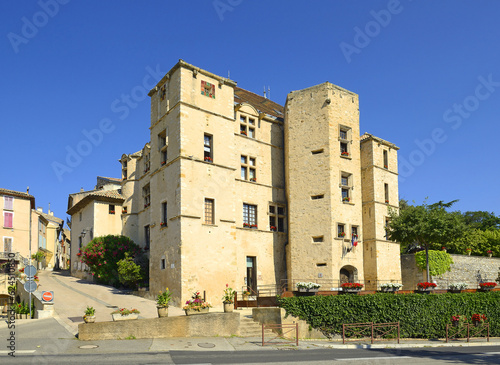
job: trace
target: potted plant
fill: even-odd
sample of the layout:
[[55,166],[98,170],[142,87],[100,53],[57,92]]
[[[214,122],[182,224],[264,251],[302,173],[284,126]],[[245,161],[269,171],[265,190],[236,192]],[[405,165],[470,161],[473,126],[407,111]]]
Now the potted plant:
[[191,315],[204,314],[208,313],[211,306],[208,302],[203,301],[203,300],[200,295],[200,292],[194,292],[192,296],[191,300],[186,301],[186,305],[182,308],[184,309],[187,316]]
[[242,296],[242,300],[248,301],[249,299],[250,291],[246,290],[244,292],[243,290]]
[[491,251],[493,250],[489,250],[487,251],[488,257],[492,257],[493,252]]
[[270,226],[270,230],[276,232],[277,231],[277,227],[275,226]]
[[381,291],[386,292],[395,292],[399,290],[403,287],[403,284],[397,283],[384,283],[380,285]]
[[469,257],[471,254],[471,250],[472,252],[471,248],[467,248],[466,251],[466,253]]
[[483,283],[479,283],[480,289],[483,291],[489,291],[495,288],[497,284],[495,283],[497,282],[485,282]]
[[95,323],[95,309],[92,307],[87,306],[85,313],[83,317],[85,323]]
[[460,282],[458,283],[453,283],[449,284],[449,286],[448,291],[452,293],[460,293],[462,290],[467,289],[468,284],[466,283]]
[[344,232],[339,232],[338,235],[338,237],[345,237],[346,235],[346,233]]
[[447,252],[447,248],[443,246],[442,249],[442,251]]
[[343,197],[342,200],[344,202],[349,202],[350,201],[350,197]]
[[349,153],[345,151],[343,152],[341,152],[341,156],[349,156]]
[[313,282],[298,282],[297,281],[296,286],[299,292],[317,292],[321,285]]
[[131,309],[121,308],[116,310],[111,313],[113,321],[129,320],[136,319],[138,318],[138,314],[141,313],[136,309]]
[[160,318],[164,317],[168,317],[168,309],[169,303],[171,299],[171,293],[167,286],[166,291],[160,291],[158,296],[157,297],[156,302],[157,300],[157,307],[158,317]]
[[471,318],[473,325],[477,327],[478,326],[481,324],[483,324],[487,319],[487,317],[483,314],[473,314]]
[[417,291],[420,292],[424,293],[428,293],[438,286],[434,283],[426,282],[422,282],[417,284]]
[[234,308],[234,299],[236,292],[230,287],[226,283],[226,289],[224,289],[223,296],[222,298],[223,302],[224,312],[233,312]]
[[359,293],[363,287],[365,285],[358,283],[353,283],[347,282],[349,283],[343,283],[341,286],[343,291],[349,293]]
[[453,326],[456,327],[463,327],[467,322],[467,317],[464,315],[456,315],[451,317],[451,321]]

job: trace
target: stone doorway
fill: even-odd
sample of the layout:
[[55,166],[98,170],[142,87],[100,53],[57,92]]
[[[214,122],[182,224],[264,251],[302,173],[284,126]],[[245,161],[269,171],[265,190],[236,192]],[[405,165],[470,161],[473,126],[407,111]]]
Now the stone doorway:
[[343,283],[352,282],[350,283],[357,282],[358,282],[358,271],[355,267],[348,265],[341,268],[339,278],[339,285],[342,285]]

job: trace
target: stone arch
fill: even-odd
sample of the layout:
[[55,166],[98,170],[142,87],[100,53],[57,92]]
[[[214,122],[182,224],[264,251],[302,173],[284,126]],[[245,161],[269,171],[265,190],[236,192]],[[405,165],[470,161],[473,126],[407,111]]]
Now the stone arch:
[[358,282],[358,271],[356,267],[350,265],[346,265],[341,268],[339,274],[339,281],[340,285],[347,282]]

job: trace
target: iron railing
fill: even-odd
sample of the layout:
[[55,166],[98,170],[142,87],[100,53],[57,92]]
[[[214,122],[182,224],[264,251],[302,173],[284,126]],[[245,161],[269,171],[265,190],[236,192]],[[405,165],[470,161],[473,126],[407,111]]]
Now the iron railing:
[[[262,346],[265,346],[267,344],[290,344],[294,343],[296,347],[299,345],[298,340],[298,323],[293,324],[262,324]],[[273,338],[266,342],[265,339],[265,329],[270,329],[274,331],[279,332]],[[284,335],[291,332],[295,331],[295,337],[287,341],[284,336]],[[277,339],[280,339],[280,342],[271,342]]]
[[[456,326],[447,324],[446,329],[446,343],[453,339],[467,339],[467,342],[470,342],[470,338],[475,338],[482,337],[484,336],[479,336],[486,330],[486,334],[487,342],[489,342],[490,334],[490,328],[489,323],[484,323],[477,326],[473,324],[467,323],[460,326]],[[466,335],[466,337],[462,336]]]
[[[369,322],[367,323],[359,323],[343,324],[342,329],[343,345],[348,341],[360,341],[369,337],[372,345],[375,341],[379,341],[391,339],[397,339],[397,343],[400,343],[400,322],[384,323],[377,323]],[[348,340],[347,336],[352,336],[356,338]]]

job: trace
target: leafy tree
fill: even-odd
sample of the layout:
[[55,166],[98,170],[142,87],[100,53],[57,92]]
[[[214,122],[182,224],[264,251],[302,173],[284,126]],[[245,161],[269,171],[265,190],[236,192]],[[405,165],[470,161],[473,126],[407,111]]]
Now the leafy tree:
[[141,248],[129,238],[124,236],[107,235],[95,238],[90,242],[76,255],[80,257],[81,262],[88,266],[91,273],[95,277],[97,282],[112,285],[117,284],[118,276],[118,271],[117,262],[125,258],[127,252],[132,258],[141,252]]
[[[453,261],[450,255],[444,251],[430,250],[428,251],[429,259],[429,271],[431,275],[436,276],[440,275],[446,272],[446,271],[450,271],[451,265]],[[417,266],[422,270],[426,270],[426,256],[424,251],[419,251],[415,256]]]
[[466,225],[473,229],[479,229],[484,231],[492,229],[496,230],[500,229],[500,217],[495,216],[493,212],[491,213],[483,211],[468,211],[463,213],[464,221]]
[[434,249],[439,250],[444,244],[450,240],[461,236],[464,229],[462,216],[458,213],[450,213],[446,211],[455,201],[444,203],[441,201],[437,203],[429,205],[425,202],[421,205],[415,206],[410,205],[404,209],[398,212],[390,209],[389,214],[391,219],[387,231],[387,235],[388,239],[399,242],[404,246],[416,244],[425,249],[426,255],[426,264],[427,278],[430,278],[429,269],[429,257],[428,253],[429,249]]
[[125,253],[125,258],[117,262],[118,276],[120,283],[132,288],[136,288],[139,281],[143,279],[142,271],[141,267],[135,263],[132,257],[130,257],[128,252]]
[[479,229],[467,229],[462,236],[456,238],[447,244],[447,248],[449,248],[451,253],[455,253],[464,254],[467,248],[471,249],[473,255],[479,256],[480,255],[486,255],[488,250],[491,250],[494,256],[500,256],[500,230],[488,230],[484,231]]

